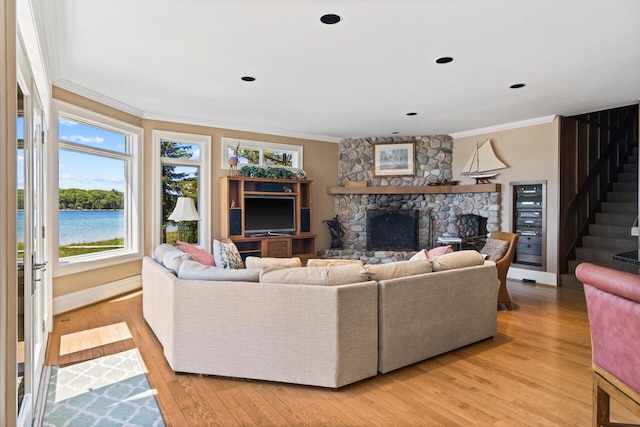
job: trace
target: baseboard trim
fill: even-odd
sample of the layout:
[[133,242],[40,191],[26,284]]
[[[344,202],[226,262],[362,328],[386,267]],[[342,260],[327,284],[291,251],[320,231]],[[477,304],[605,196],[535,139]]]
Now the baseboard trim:
[[58,297],[53,298],[53,314],[55,315],[98,302],[118,295],[136,290],[142,288],[141,276],[137,275],[98,286]]
[[525,279],[530,279],[534,280],[539,284],[544,284],[553,286],[557,286],[557,275],[554,273],[526,269],[522,269],[511,266],[509,270],[507,275],[508,279],[521,280]]

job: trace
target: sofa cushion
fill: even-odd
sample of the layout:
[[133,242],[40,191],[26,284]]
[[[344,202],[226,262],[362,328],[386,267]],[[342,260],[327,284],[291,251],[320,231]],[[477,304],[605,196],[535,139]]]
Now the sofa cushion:
[[328,258],[326,259],[309,259],[307,262],[307,267],[331,266],[348,265],[355,264],[363,266],[364,264],[362,260],[337,259],[332,259]]
[[402,277],[410,276],[432,272],[432,263],[428,260],[418,260],[400,261],[381,264],[369,264],[365,265],[365,268],[368,273],[371,280],[379,281]]
[[177,250],[176,246],[169,244],[164,243],[159,245],[154,249],[152,257],[157,263],[162,264],[163,259],[165,255],[169,252]]
[[246,268],[258,268],[276,267],[276,266],[289,268],[294,267],[301,267],[302,265],[301,261],[299,257],[287,258],[259,257],[251,256],[247,256],[245,260]]
[[243,267],[242,259],[237,248],[233,242],[229,240],[223,242],[218,240],[214,240],[213,249],[215,264],[219,267],[233,269],[238,269]]
[[484,264],[484,255],[474,250],[463,250],[433,257],[431,260],[433,264],[433,271],[441,271],[450,270]]
[[361,265],[355,264],[335,266],[303,267],[286,268],[276,267],[270,267],[261,271],[260,276],[260,282],[265,283],[300,284],[311,285],[324,285],[331,286],[355,283],[365,282],[369,280],[367,272]]
[[490,238],[487,238],[486,243],[480,251],[481,254],[487,255],[486,259],[496,262],[502,258],[506,253],[508,249],[509,245],[508,241]]
[[215,260],[212,254],[189,243],[185,242],[178,241],[176,245],[178,249],[190,255],[195,260],[205,265],[215,265]]
[[419,251],[415,254],[409,259],[410,261],[423,260],[431,259],[435,256],[441,255],[453,252],[451,245],[444,246],[438,246],[429,250],[423,249]]
[[258,282],[260,273],[260,269],[227,269],[211,266],[204,265],[195,261],[187,260],[180,265],[178,272],[178,278],[188,280],[232,281]]
[[181,251],[174,248],[174,250],[166,253],[162,259],[162,264],[168,269],[172,271],[177,274],[180,266],[185,260],[191,259],[191,256],[187,253]]
[[428,251],[426,249],[422,249],[414,254],[414,255],[410,257],[409,261],[423,261],[428,259],[428,254],[427,256]]

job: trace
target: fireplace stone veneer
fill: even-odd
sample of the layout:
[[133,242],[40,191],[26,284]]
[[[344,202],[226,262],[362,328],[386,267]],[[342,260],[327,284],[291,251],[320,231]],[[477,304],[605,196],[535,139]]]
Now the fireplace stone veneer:
[[331,258],[370,259],[381,261],[388,258],[395,260],[406,259],[402,251],[397,255],[392,251],[379,251],[375,252],[367,251],[367,233],[366,214],[369,209],[393,210],[418,210],[418,249],[429,249],[437,245],[437,237],[442,236],[456,237],[460,235],[458,216],[472,214],[487,218],[487,232],[499,231],[500,192],[490,193],[431,194],[385,195],[336,195],[334,209],[345,231],[343,238],[344,254],[334,250],[331,251]]
[[[334,211],[344,229],[343,250],[327,250],[322,256],[333,258],[352,259],[360,259],[367,263],[376,263],[405,260],[413,255],[414,251],[368,251],[366,215],[368,209],[391,210],[418,210],[418,249],[429,249],[437,245],[437,237],[459,237],[458,218],[464,215],[477,215],[487,219],[487,232],[500,230],[500,192],[456,192],[453,185],[449,193],[405,194],[334,194]],[[366,181],[369,187],[414,186],[423,186],[435,182],[447,182],[452,180],[451,165],[453,141],[449,135],[390,138],[371,138],[349,139],[340,142],[338,183],[343,186],[346,181]],[[376,143],[407,142],[415,142],[416,162],[416,176],[389,178],[374,177],[372,161],[373,147]]]

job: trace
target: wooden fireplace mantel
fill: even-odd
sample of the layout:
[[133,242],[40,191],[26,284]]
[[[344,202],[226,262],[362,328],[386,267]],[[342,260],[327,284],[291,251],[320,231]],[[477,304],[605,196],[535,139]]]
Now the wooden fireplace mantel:
[[431,186],[427,185],[415,186],[379,186],[345,187],[339,186],[327,187],[327,194],[334,195],[379,194],[446,194],[469,193],[501,192],[501,184],[494,183],[492,184],[453,185],[447,185]]

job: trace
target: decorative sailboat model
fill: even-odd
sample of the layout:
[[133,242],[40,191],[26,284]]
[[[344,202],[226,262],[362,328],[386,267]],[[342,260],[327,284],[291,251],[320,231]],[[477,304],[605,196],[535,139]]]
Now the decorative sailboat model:
[[481,184],[490,183],[490,178],[494,177],[498,174],[496,170],[507,168],[508,166],[498,159],[493,150],[490,140],[488,139],[482,143],[479,143],[461,172],[463,174],[476,179],[476,184]]

